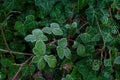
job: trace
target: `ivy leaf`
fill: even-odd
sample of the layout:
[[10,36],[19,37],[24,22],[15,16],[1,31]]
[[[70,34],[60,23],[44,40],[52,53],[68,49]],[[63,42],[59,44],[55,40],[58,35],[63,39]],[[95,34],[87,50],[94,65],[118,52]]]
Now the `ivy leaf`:
[[115,58],[114,63],[115,64],[120,64],[120,56],[119,56]]
[[71,26],[73,27],[71,28],[77,28],[77,22],[73,22]]
[[44,69],[44,68],[46,65],[46,63],[43,58],[40,58],[37,64],[39,70],[40,68],[40,70]]
[[56,35],[63,35],[63,31],[59,28],[55,28],[53,29],[52,30],[53,34]]
[[45,55],[44,58],[44,60],[48,63],[49,67],[54,68],[56,65],[57,61],[55,56],[51,55],[47,56],[49,55]]
[[62,47],[66,47],[67,45],[67,39],[65,38],[61,38],[63,39],[58,40],[58,46]]
[[77,48],[77,54],[80,56],[85,56],[85,46],[84,46],[81,44],[79,44]]
[[57,52],[60,59],[63,59],[64,57],[64,49],[59,46],[57,46]]
[[37,55],[41,56],[45,54],[46,52],[46,47],[45,43],[41,40],[37,41],[34,48],[33,49],[34,54]]
[[64,47],[64,54],[67,59],[70,59],[71,57],[71,53],[70,49],[66,47],[65,49]]
[[42,30],[44,33],[51,34],[52,32],[51,28],[49,27],[44,27]]

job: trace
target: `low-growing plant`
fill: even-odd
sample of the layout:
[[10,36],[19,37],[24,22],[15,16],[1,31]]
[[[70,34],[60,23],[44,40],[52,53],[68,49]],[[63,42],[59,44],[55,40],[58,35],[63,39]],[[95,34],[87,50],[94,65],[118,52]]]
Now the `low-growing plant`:
[[0,76],[0,80],[40,80],[120,80],[120,47],[119,49],[120,43],[120,26],[119,22],[120,18],[120,0],[0,0],[0,32],[1,30],[0,39]]

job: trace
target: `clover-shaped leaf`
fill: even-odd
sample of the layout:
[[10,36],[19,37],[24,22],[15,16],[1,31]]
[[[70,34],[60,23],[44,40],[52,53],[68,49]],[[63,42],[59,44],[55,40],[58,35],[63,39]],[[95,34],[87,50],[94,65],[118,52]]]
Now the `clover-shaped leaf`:
[[34,54],[37,55],[41,56],[45,54],[46,52],[46,47],[45,43],[41,40],[37,41],[34,48],[33,49]]
[[41,39],[43,41],[47,41],[49,39],[43,34],[42,30],[38,29],[34,29],[32,32],[32,34],[27,35],[25,38],[25,40],[29,42],[33,42],[37,41]]

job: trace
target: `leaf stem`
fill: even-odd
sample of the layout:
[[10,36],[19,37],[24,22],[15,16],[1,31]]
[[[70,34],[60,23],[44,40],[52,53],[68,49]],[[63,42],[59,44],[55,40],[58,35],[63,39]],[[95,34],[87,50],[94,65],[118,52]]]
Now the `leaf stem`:
[[21,71],[24,65],[28,63],[32,58],[34,56],[31,56],[31,57],[27,59],[24,63],[21,64],[17,72],[13,77],[11,80],[16,80],[16,79],[18,75]]
[[10,49],[6,40],[6,38],[3,30],[1,25],[0,23],[0,28],[1,32],[4,42],[5,45],[13,59],[14,61],[14,57],[10,50]]
[[1,52],[10,53],[16,54],[25,55],[33,56],[33,54],[29,53],[18,52],[12,51],[1,49],[0,50]]

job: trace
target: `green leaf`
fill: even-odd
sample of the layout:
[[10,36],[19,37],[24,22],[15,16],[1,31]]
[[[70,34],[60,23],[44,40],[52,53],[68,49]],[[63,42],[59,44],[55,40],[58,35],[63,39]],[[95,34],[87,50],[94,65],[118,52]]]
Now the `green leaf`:
[[50,25],[51,29],[58,28],[60,28],[59,24],[57,23],[51,23]]
[[66,24],[65,27],[66,29],[70,29],[70,25],[68,24]]
[[92,65],[92,69],[96,71],[98,71],[100,67],[101,63],[99,60],[94,60]]
[[50,11],[51,10],[53,6],[56,1],[57,0],[53,1],[55,0],[35,0],[35,4],[36,6],[41,7],[46,11]]
[[35,17],[32,15],[28,15],[27,17],[26,15],[26,20],[24,21],[24,25],[26,29],[32,29],[36,27]]
[[77,48],[77,54],[80,56],[85,56],[86,55],[85,52],[85,46],[84,46],[81,44],[79,44]]
[[77,22],[73,22],[71,26],[73,27],[71,28],[77,28]]
[[68,74],[66,76],[66,80],[73,80],[72,76]]
[[46,64],[43,58],[40,58],[37,64],[39,70],[40,68],[40,70],[45,69],[43,68],[47,65]]
[[41,77],[38,77],[34,80],[46,80]]
[[103,37],[105,42],[109,42],[113,40],[113,37],[109,34],[111,33],[103,32]]
[[51,34],[52,32],[51,28],[49,27],[44,27],[42,30],[44,33]]
[[67,74],[65,78],[62,78],[62,80],[74,80],[70,74]]
[[119,56],[115,58],[114,63],[115,64],[120,64],[120,56]]
[[64,57],[64,49],[59,46],[57,46],[57,53],[60,59],[63,59]]
[[24,26],[22,22],[18,21],[15,23],[14,29],[18,31],[20,34],[25,35],[26,34]]
[[79,36],[83,43],[86,43],[91,42],[91,38],[90,34],[86,33],[82,33],[84,34],[80,34],[80,36]]
[[56,35],[63,35],[63,31],[59,28],[55,28],[53,29],[52,30],[53,34]]
[[101,21],[103,24],[107,24],[108,22],[108,16],[103,16]]
[[51,55],[47,56],[49,55],[45,55],[44,58],[44,60],[48,63],[49,67],[54,68],[56,65],[57,61],[55,56]]
[[33,35],[35,36],[39,36],[39,35],[43,34],[42,30],[38,29],[34,29],[32,32]]
[[93,7],[89,7],[86,11],[87,18],[89,22],[93,25],[95,23],[95,19],[96,13]]
[[116,19],[119,20],[120,20],[120,14],[117,13],[115,16]]
[[40,35],[38,39],[37,40],[41,39],[43,41],[47,41],[48,40],[47,36],[43,35]]
[[34,54],[37,55],[41,56],[45,54],[46,52],[46,47],[45,43],[41,40],[37,41],[34,48],[33,49]]
[[26,41],[29,42],[35,42],[36,40],[34,36],[30,34],[29,36],[28,34],[25,38]]
[[79,44],[77,41],[74,41],[74,43],[72,47],[75,48],[77,48]]
[[70,59],[71,57],[71,53],[70,49],[66,47],[65,49],[64,47],[64,54],[67,59]]
[[31,62],[33,63],[37,63],[39,61],[40,57],[41,56],[35,56],[33,57]]
[[29,41],[34,42],[39,40],[46,41],[48,40],[47,36],[44,35],[42,31],[43,30],[38,29],[34,29],[32,32],[32,34],[26,36],[25,39],[26,41],[31,42]]
[[106,67],[109,66],[107,67],[112,66],[111,60],[109,59],[104,59],[104,64]]
[[67,45],[67,39],[65,38],[61,38],[63,39],[58,40],[58,46],[62,47],[66,47]]
[[78,9],[81,10],[82,9],[88,4],[89,0],[78,0]]
[[44,41],[47,41],[49,39],[43,34],[42,30],[38,29],[34,29],[32,32],[32,33],[36,39],[36,41],[40,39]]

